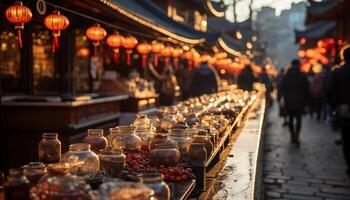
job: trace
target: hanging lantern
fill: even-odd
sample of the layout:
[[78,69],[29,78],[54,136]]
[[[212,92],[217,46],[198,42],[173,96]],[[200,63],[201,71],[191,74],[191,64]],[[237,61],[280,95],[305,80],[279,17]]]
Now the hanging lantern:
[[115,65],[118,62],[119,48],[121,46],[124,44],[125,38],[117,32],[114,33],[108,36],[106,41],[109,46],[113,48],[113,50],[114,54],[113,55]]
[[21,31],[22,30],[24,29],[24,23],[25,23],[29,22],[32,18],[32,13],[30,9],[28,7],[24,6],[23,5],[21,1],[17,1],[11,6],[6,9],[5,14],[8,21],[14,24],[15,24],[15,28],[17,31],[18,35],[18,39],[20,48],[22,48],[22,44]]
[[297,55],[301,58],[305,57],[306,56],[306,52],[303,50],[298,50],[297,53]]
[[169,62],[169,56],[170,56],[172,55],[173,47],[169,46],[165,46],[161,52],[161,55],[165,57],[165,66],[167,66]]
[[163,44],[155,40],[154,41],[153,40],[151,44],[152,48],[152,52],[154,55],[154,62],[156,68],[158,65],[158,57],[162,50],[163,50],[164,46]]
[[102,39],[103,40],[106,37],[107,33],[105,29],[100,26],[100,24],[96,24],[90,27],[86,30],[86,35],[89,40],[91,40],[94,47],[94,56],[96,56],[97,48],[97,47]]
[[59,41],[58,39],[60,35],[60,31],[61,31],[67,28],[69,24],[69,22],[68,18],[63,15],[61,15],[59,11],[55,10],[54,12],[46,17],[45,16],[44,23],[45,27],[52,31],[53,38],[52,51],[54,53],[56,48],[60,47],[59,46]]
[[82,48],[80,48],[77,53],[77,56],[82,58],[86,58],[89,57],[90,53],[90,50],[88,48],[84,47]]
[[302,45],[306,44],[306,39],[307,38],[303,37],[301,39],[300,37],[299,43]]
[[136,46],[138,42],[136,38],[130,35],[126,37],[124,43],[123,42],[123,47],[126,48],[127,56],[127,65],[130,65],[130,58],[132,51],[132,49]]
[[181,56],[183,52],[182,48],[176,47],[177,48],[173,48],[172,52],[172,56],[174,60],[174,65],[177,70],[178,67],[178,60],[180,56]]
[[186,51],[184,54],[184,56],[188,63],[188,68],[191,69],[192,69],[193,59],[193,55],[192,51],[188,50],[190,51]]
[[138,44],[137,49],[138,53],[140,53],[142,57],[142,67],[145,68],[146,68],[146,63],[147,55],[151,52],[152,48],[152,46],[145,41],[141,42],[143,43]]

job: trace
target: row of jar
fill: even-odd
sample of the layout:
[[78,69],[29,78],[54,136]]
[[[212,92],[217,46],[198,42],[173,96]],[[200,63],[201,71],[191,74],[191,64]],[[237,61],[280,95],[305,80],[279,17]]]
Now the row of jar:
[[102,184],[97,191],[93,191],[83,178],[70,174],[70,166],[66,163],[60,163],[50,164],[47,166],[40,162],[34,162],[22,167],[22,169],[10,169],[8,177],[4,184],[4,195],[6,200],[27,200],[31,199],[38,200],[46,200],[59,199],[74,200],[78,199],[87,200],[97,200],[118,199],[147,200],[151,199],[164,200],[170,200],[170,190],[168,186],[163,180],[163,175],[159,173],[154,173],[139,175],[139,183],[134,183],[119,181],[109,181]]

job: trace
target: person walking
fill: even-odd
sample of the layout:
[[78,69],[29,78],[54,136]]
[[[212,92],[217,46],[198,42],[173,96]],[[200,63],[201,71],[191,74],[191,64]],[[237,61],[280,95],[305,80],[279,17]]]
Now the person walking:
[[[278,98],[279,108],[279,116],[282,117],[283,117],[283,121],[282,126],[287,126],[288,124],[287,115],[285,107],[284,100],[283,98]],[[282,68],[279,72],[277,78],[276,83],[277,81],[277,96],[279,97],[281,93],[281,86],[283,78],[287,70],[286,68]]]
[[282,83],[281,81],[280,91],[278,99],[280,100],[282,97],[284,100],[285,108],[289,119],[288,123],[291,135],[291,142],[299,146],[299,137],[302,124],[302,115],[308,98],[309,90],[309,83],[307,77],[300,70],[300,61],[296,59],[291,62],[291,66],[283,78]]
[[258,81],[258,80],[255,76],[253,72],[253,70],[251,66],[250,65],[246,65],[244,69],[242,71],[238,76],[237,81],[238,88],[249,91],[252,91],[253,89],[253,83]]
[[335,112],[335,117],[340,123],[342,139],[343,139],[343,152],[346,163],[348,168],[347,170],[347,174],[350,175],[350,94],[349,90],[350,82],[350,45],[346,45],[348,46],[343,47],[340,53],[340,57],[344,64],[342,65],[331,73],[329,81],[327,88],[328,99],[330,104]]

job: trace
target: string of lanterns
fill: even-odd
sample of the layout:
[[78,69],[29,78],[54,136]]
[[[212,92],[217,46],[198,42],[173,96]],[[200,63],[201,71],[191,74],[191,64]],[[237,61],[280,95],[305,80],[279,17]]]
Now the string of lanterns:
[[[123,36],[115,31],[107,37],[107,33],[106,29],[97,23],[86,29],[85,34],[87,38],[91,41],[94,48],[94,56],[96,56],[98,47],[102,40],[106,38],[106,44],[113,49],[113,58],[115,65],[118,61],[120,47],[125,48],[127,55],[127,65],[131,65],[131,55],[134,48],[136,48],[137,52],[141,55],[142,63],[142,67],[146,69],[147,56],[152,52],[154,56],[154,66],[158,67],[158,60],[159,56],[163,56],[165,59],[165,65],[169,64],[170,57],[172,57],[175,69],[177,69],[179,64],[177,59],[182,58],[186,60],[190,70],[193,66],[205,61],[216,67],[227,67],[236,72],[240,70],[245,63],[233,63],[231,59],[227,59],[227,54],[222,52],[217,53],[213,56],[207,55],[201,55],[193,49],[190,49],[184,52],[181,47],[173,47],[167,44],[165,45],[161,42],[155,40],[150,43],[146,41],[138,42],[137,38],[131,35]],[[6,9],[5,14],[8,21],[14,24],[17,31],[19,45],[22,49],[22,43],[21,32],[24,28],[24,24],[32,20],[32,12],[28,7],[23,5],[21,1],[18,1]],[[69,19],[57,10],[55,10],[44,18],[44,26],[52,32],[52,54],[59,48],[59,38],[63,30],[67,29],[70,23]],[[80,48],[78,54],[80,57],[88,57],[90,53],[88,48]]]

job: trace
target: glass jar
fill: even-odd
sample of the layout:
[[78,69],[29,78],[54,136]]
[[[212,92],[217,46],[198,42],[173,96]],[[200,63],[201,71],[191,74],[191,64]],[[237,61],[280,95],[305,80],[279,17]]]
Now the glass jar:
[[111,147],[114,149],[120,149],[120,148],[125,151],[140,151],[141,149],[142,141],[140,137],[135,134],[136,128],[135,126],[118,126],[115,128],[111,128],[110,131],[113,136],[112,137],[112,142]]
[[151,173],[149,174],[144,174],[140,176],[140,179],[143,184],[153,190],[155,194],[154,197],[157,200],[170,200],[170,191],[169,187],[163,180],[163,175],[159,173]]
[[148,119],[146,114],[137,114],[135,119],[133,123],[133,124],[136,128],[143,127],[148,127],[152,124],[151,123],[150,119]]
[[203,143],[204,146],[206,150],[207,156],[207,158],[209,158],[213,150],[213,145],[210,139],[211,139],[211,137],[206,135],[196,135],[194,138],[193,143]]
[[180,152],[182,158],[183,157],[187,157],[188,155],[189,149],[192,142],[192,139],[189,137],[188,132],[187,132],[183,129],[172,129],[168,132],[170,132],[170,134],[169,138],[175,141]]
[[60,161],[61,155],[61,143],[58,139],[58,133],[43,133],[42,135],[42,139],[39,143],[38,148],[39,157],[39,161],[45,163],[45,164],[52,163],[57,163]]
[[211,127],[207,125],[206,125],[201,124],[195,127],[199,129],[199,134],[201,135],[205,135],[210,136],[210,140],[212,143],[214,148],[215,147],[218,145],[219,141],[219,135],[218,131],[214,128]]
[[175,115],[170,114],[166,114],[160,121],[160,130],[164,132],[166,132],[173,128],[177,122],[176,117]]
[[23,175],[23,171],[20,169],[10,169],[9,171],[9,175],[7,179],[4,184],[4,195],[6,200],[29,200],[30,198],[30,183],[28,179]]
[[116,177],[118,176],[121,171],[125,168],[126,162],[126,157],[122,150],[121,149],[117,150],[116,150],[109,147],[108,148],[104,150],[100,150],[100,152],[98,155],[100,159],[100,168],[107,176]]
[[206,150],[204,146],[204,143],[192,143],[189,150],[189,161],[190,163],[204,165],[207,159],[207,154]]
[[141,149],[144,150],[149,151],[150,149],[150,144],[154,137],[153,127],[151,126],[147,126],[149,127],[137,127],[136,130],[135,134],[141,138],[142,142]]
[[176,144],[156,144],[154,149],[151,151],[149,156],[151,165],[156,166],[162,166],[160,165],[169,166],[173,166],[177,165],[180,160],[180,153],[178,149],[177,148]]
[[46,166],[41,162],[30,162],[29,164],[22,166],[23,172],[23,173],[30,182],[30,183],[32,186],[36,184],[41,177],[46,174]]
[[151,125],[153,128],[153,132],[157,132],[158,129],[159,131],[160,122],[159,118],[156,116],[150,116],[149,119],[151,123]]
[[68,163],[70,168],[70,173],[74,175],[77,175],[84,178],[84,179],[88,179],[92,178],[97,174],[100,167],[99,157],[92,151],[90,149],[90,144],[82,143],[75,143],[77,144],[73,144],[69,145],[69,151],[66,152],[62,157],[61,162]]
[[102,149],[106,149],[108,142],[106,138],[102,135],[104,134],[103,129],[88,129],[87,135],[83,140],[82,142],[85,143],[87,143],[91,145],[91,150],[97,153]]
[[117,180],[119,181],[109,181],[104,183],[99,187],[98,192],[99,196],[101,200],[151,200],[155,200],[154,197],[154,191],[148,187],[147,188],[144,184],[140,183],[121,181]]
[[48,173],[39,180],[37,185],[32,189],[33,193],[37,198],[42,200],[61,199],[69,200],[82,199],[91,199],[90,197],[91,188],[82,178],[69,174],[69,165],[66,163],[58,163],[54,164],[49,164],[47,168]]
[[191,139],[193,139],[197,134],[198,136],[199,130],[197,128],[190,128],[185,130]]
[[165,132],[161,133],[155,133],[154,137],[150,144],[150,150],[154,149],[156,144],[175,144],[175,141],[169,138],[169,134],[168,132]]

